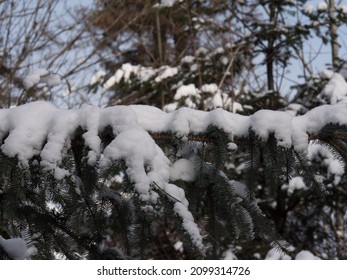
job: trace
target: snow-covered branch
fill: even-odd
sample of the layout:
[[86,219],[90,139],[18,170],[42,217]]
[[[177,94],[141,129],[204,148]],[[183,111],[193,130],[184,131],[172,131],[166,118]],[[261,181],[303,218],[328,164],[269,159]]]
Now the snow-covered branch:
[[[108,126],[112,127],[117,142],[112,143],[104,150],[110,159],[116,154],[119,158],[118,148],[124,144],[134,142],[139,148],[139,153],[144,150],[151,154],[146,157],[154,156],[158,153],[155,149],[151,150],[147,148],[153,146],[154,142],[150,134],[163,134],[168,133],[177,137],[189,140],[198,140],[197,134],[203,135],[208,127],[212,126],[222,130],[229,135],[231,143],[235,138],[248,138],[250,128],[260,139],[266,141],[270,134],[274,134],[279,146],[286,148],[292,147],[297,151],[303,152],[307,149],[310,139],[317,139],[316,135],[325,125],[332,123],[343,126],[347,124],[347,108],[346,104],[324,105],[316,108],[301,116],[292,116],[286,112],[266,110],[261,110],[250,116],[245,116],[218,109],[208,112],[185,108],[169,113],[164,112],[157,108],[143,105],[117,106],[102,109],[91,106],[85,106],[80,109],[72,110],[62,110],[47,102],[32,102],[15,108],[0,110],[0,137],[2,141],[1,151],[7,156],[16,157],[24,164],[36,155],[40,155],[42,166],[50,170],[56,170],[62,159],[62,150],[67,141],[72,139],[77,128],[81,127],[85,132],[83,136],[86,146],[90,147],[89,158],[89,163],[93,164],[101,152],[101,139],[99,133]],[[124,147],[119,151],[124,151]]]

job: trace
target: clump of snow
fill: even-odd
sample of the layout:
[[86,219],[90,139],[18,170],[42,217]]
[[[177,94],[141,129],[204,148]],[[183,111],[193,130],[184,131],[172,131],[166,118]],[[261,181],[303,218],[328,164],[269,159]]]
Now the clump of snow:
[[28,75],[24,77],[23,82],[25,88],[27,89],[31,88],[40,82],[41,76],[44,76],[49,74],[49,71],[45,69],[37,69]]
[[112,160],[125,159],[127,167],[126,173],[133,182],[135,186],[135,190],[140,194],[140,199],[145,201],[151,199],[155,201],[156,198],[151,196],[150,187],[150,180],[144,168],[145,163],[153,161],[156,154],[156,149],[154,140],[150,137],[148,133],[140,129],[134,128],[120,133],[105,149],[104,152],[105,158]]
[[181,253],[184,251],[183,244],[183,242],[182,241],[178,241],[173,245],[175,246],[173,246],[175,250]]
[[18,238],[4,239],[1,235],[0,237],[0,245],[5,251],[11,259],[18,260],[23,260],[26,258],[27,250],[26,244],[24,240],[20,238]]
[[289,149],[292,145],[292,138],[291,140],[293,128],[292,123],[292,116],[286,112],[273,111],[267,110],[260,110],[251,117],[252,123],[251,127],[254,132],[261,138],[266,141],[271,133],[273,133],[278,142],[278,145]]
[[118,69],[115,74],[114,76],[110,77],[110,79],[112,78],[111,82],[109,84],[113,86],[115,83],[119,83],[123,78],[126,81],[128,81],[132,73],[133,74],[137,74],[140,67],[141,66],[134,66],[129,63],[127,63],[122,65],[121,69]]
[[197,56],[201,56],[205,55],[209,52],[206,48],[202,47],[200,47],[200,48],[196,50],[196,54]]
[[121,68],[117,70],[115,74],[109,78],[103,86],[105,90],[106,90],[115,85],[119,83],[123,80],[126,82],[130,82],[131,75],[135,75],[137,79],[138,79],[142,82],[146,82],[153,78],[156,83],[158,83],[164,80],[177,74],[179,69],[176,67],[171,67],[166,65],[159,67],[161,68],[154,69],[151,67],[146,67],[138,65],[133,65],[129,63],[126,63],[121,66]]
[[299,176],[295,177],[293,177],[289,182],[289,184],[286,184],[282,186],[282,189],[287,190],[288,193],[291,194],[295,192],[297,190],[303,190],[307,189],[307,187],[303,180],[303,178]]
[[320,258],[314,255],[309,251],[305,250],[300,251],[297,255],[296,254],[295,260],[320,260]]
[[205,84],[201,87],[201,91],[208,93],[214,94],[215,93],[218,91],[218,86],[214,83],[212,84]]
[[171,180],[176,181],[174,180],[192,181],[195,179],[195,175],[194,164],[190,161],[187,159],[182,158],[176,161],[173,165],[170,170]]
[[228,143],[228,149],[232,151],[237,150],[238,147],[237,144],[230,142],[232,143]]
[[339,73],[335,73],[329,70],[325,70],[325,71],[321,73],[321,76],[327,79],[329,79],[328,83],[326,84],[321,92],[318,97],[327,100],[329,104],[335,104],[341,101],[346,100],[347,94],[347,83],[343,76]]
[[178,73],[178,68],[176,67],[163,66],[158,69],[158,73],[155,79],[155,82],[159,83],[159,82],[175,75]]
[[174,203],[174,210],[182,219],[182,225],[183,227],[187,232],[190,236],[192,240],[192,242],[200,251],[204,251],[204,246],[202,241],[202,237],[200,233],[200,231],[197,225],[194,221],[194,219],[191,213],[187,208],[186,206],[179,202]]
[[60,76],[56,74],[50,73],[48,70],[44,69],[36,69],[28,75],[24,77],[23,82],[25,89],[29,89],[38,84],[43,83],[41,84],[45,84],[49,87],[52,87],[60,84],[61,82]]
[[90,85],[94,85],[94,84],[98,83],[103,80],[106,75],[106,72],[102,71],[98,71],[91,77],[90,84]]
[[205,84],[201,86],[200,91],[204,93],[204,104],[206,109],[208,110],[212,110],[216,108],[223,108],[229,111],[236,112],[241,112],[244,110],[242,105],[240,103],[233,101],[227,93],[221,91],[216,84],[212,83],[213,84]]
[[333,77],[334,73],[332,70],[326,69],[324,70],[319,73],[320,78],[321,77],[327,79],[331,79]]
[[223,260],[237,260],[237,256],[236,256],[231,248],[227,249],[224,253],[223,251]]
[[178,88],[174,97],[175,100],[179,100],[184,97],[193,96],[197,96],[195,97],[200,98],[200,91],[196,88],[194,84],[191,84],[187,85],[183,85]]
[[311,144],[308,149],[308,158],[312,161],[316,160],[319,162],[321,162],[322,166],[326,167],[327,169],[328,177],[333,177],[335,185],[339,184],[340,181],[345,172],[344,171],[344,166],[332,153],[332,152],[322,146],[318,144]]
[[306,7],[305,5],[304,12],[308,14],[312,14],[314,10],[314,9],[313,5],[307,5]]
[[41,77],[41,81],[39,82],[45,83],[48,87],[52,87],[60,84],[61,83],[61,79],[59,75],[55,74],[50,74],[50,75],[43,77]]
[[328,8],[328,6],[326,2],[322,1],[321,2],[317,4],[317,10],[320,11],[326,11]]
[[177,2],[179,1],[177,0],[161,0],[161,1],[153,6],[153,7],[158,8],[164,8],[171,7]]
[[176,102],[168,104],[163,107],[163,111],[167,112],[169,112],[167,113],[172,112],[178,109],[178,104],[179,103]]
[[184,63],[188,64],[192,64],[195,60],[195,57],[190,55],[188,55],[184,57],[181,59],[181,64],[186,64]]
[[109,89],[115,85],[117,81],[117,77],[115,76],[111,76],[103,85],[104,90],[108,90]]
[[201,99],[200,90],[196,88],[194,84],[191,84],[187,85],[183,85],[178,88],[174,97],[175,102],[181,101],[183,100],[185,106],[191,108],[195,109],[200,101]]

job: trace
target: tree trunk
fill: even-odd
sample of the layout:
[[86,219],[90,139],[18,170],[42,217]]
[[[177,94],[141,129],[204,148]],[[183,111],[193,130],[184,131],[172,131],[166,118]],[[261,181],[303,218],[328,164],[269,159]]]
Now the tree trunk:
[[329,14],[329,25],[331,40],[332,61],[333,68],[336,70],[339,66],[339,53],[338,55],[339,49],[339,45],[337,39],[338,39],[337,30],[337,25],[336,25],[334,12],[335,8],[335,1],[333,0],[329,0],[328,2],[329,6],[328,10]]

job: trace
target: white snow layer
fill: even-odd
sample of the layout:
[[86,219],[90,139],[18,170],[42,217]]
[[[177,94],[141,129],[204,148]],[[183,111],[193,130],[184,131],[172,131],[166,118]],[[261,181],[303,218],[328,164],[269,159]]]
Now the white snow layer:
[[[111,161],[122,159],[126,162],[128,178],[133,182],[141,200],[156,203],[159,196],[158,192],[166,194],[174,203],[174,210],[182,219],[184,227],[197,247],[202,248],[202,236],[188,208],[188,202],[182,189],[171,183],[177,180],[194,180],[194,166],[188,159],[180,159],[173,164],[151,137],[150,133],[172,133],[180,137],[202,133],[210,126],[218,127],[230,135],[231,142],[236,137],[247,137],[250,127],[261,139],[266,140],[272,132],[278,141],[278,145],[287,148],[292,147],[299,152],[307,152],[309,141],[309,135],[317,133],[327,123],[347,124],[347,104],[326,105],[315,108],[304,115],[295,117],[285,112],[262,110],[250,116],[244,116],[226,111],[220,108],[207,112],[185,108],[170,113],[166,113],[157,108],[142,105],[122,106],[116,106],[103,109],[91,106],[87,106],[74,110],[62,110],[47,102],[39,101],[8,109],[0,109],[0,138],[2,142],[1,151],[9,157],[17,157],[23,166],[27,166],[30,159],[39,155],[41,159],[40,166],[46,170],[52,172],[57,180],[62,179],[69,174],[62,165],[64,147],[68,146],[77,128],[81,127],[85,132],[82,136],[85,141],[85,145],[89,148],[88,163],[93,165],[103,153],[102,164],[106,164]],[[112,142],[102,150],[101,140],[99,134],[107,126],[111,127],[116,136]],[[191,90],[196,92],[192,86],[182,88],[183,95]],[[244,194],[243,190],[237,188],[234,183],[235,190]],[[336,170],[332,168],[331,172],[336,174]]]
[[1,235],[0,238],[0,245],[5,251],[11,259],[17,260],[21,260],[25,259],[27,252],[27,248],[24,240],[20,238],[4,239]]
[[[86,131],[83,135],[86,144],[91,150],[89,154],[90,164],[93,164],[101,152],[101,140],[98,134],[107,126],[111,126],[116,137],[112,143],[104,150],[107,159],[114,159],[123,157],[130,162],[135,157],[141,157],[144,163],[152,162],[159,150],[149,133],[172,133],[182,137],[191,134],[203,133],[208,126],[215,126],[230,134],[230,140],[234,137],[247,137],[250,127],[264,142],[272,132],[277,139],[278,145],[286,148],[291,147],[298,151],[303,152],[307,151],[309,143],[309,135],[318,133],[323,126],[329,123],[347,125],[347,104],[324,105],[316,108],[301,116],[292,116],[286,112],[261,110],[250,116],[244,116],[226,111],[220,108],[207,112],[184,108],[168,113],[157,108],[143,105],[117,106],[102,109],[88,105],[76,110],[63,110],[57,108],[49,102],[38,101],[9,109],[0,109],[0,138],[3,143],[0,148],[4,154],[10,157],[17,156],[24,165],[35,155],[41,155],[42,163],[48,170],[53,170],[61,163],[62,151],[66,141],[70,140],[77,127],[81,126]],[[187,162],[182,161],[181,165],[187,166]]]

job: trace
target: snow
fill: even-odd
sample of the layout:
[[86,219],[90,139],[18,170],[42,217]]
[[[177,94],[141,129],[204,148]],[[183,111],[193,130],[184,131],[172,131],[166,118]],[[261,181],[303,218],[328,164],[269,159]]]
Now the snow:
[[54,86],[59,85],[61,82],[60,76],[56,74],[52,74],[42,77],[41,78],[40,82],[44,83],[50,88]]
[[40,82],[41,76],[48,75],[49,73],[49,71],[45,69],[37,69],[28,75],[24,77],[23,82],[25,89],[29,89]]
[[[126,81],[128,81],[131,75],[132,74],[136,74],[138,71],[140,67],[141,66],[134,66],[129,63],[127,63],[122,65],[121,69],[118,69],[115,74],[115,75],[111,77],[114,81],[116,84],[116,82],[118,83],[123,79]],[[113,77],[115,78],[112,78]]]
[[329,8],[328,7],[327,3],[322,1],[323,2],[318,3],[317,5],[317,9],[320,11],[325,11]]
[[173,245],[175,246],[173,246],[175,250],[180,252],[181,254],[184,250],[183,246],[183,242],[182,241],[178,241]]
[[214,83],[210,84],[205,84],[201,87],[201,91],[208,93],[212,93],[213,94],[217,92],[218,90],[218,86]]
[[173,165],[170,170],[171,180],[175,181],[177,180],[190,181],[194,181],[195,177],[194,165],[193,162],[192,162],[187,159],[182,158],[182,159],[177,160]]
[[184,57],[181,59],[181,64],[186,64],[184,63],[189,64],[190,64],[194,62],[195,61],[195,57],[190,55],[188,55]]
[[191,96],[195,96],[198,98],[200,98],[199,90],[196,88],[194,84],[190,84],[188,85],[183,85],[177,89],[176,93],[174,97],[175,100],[179,100],[184,97]]
[[171,7],[179,0],[161,0],[160,3],[155,4],[153,7],[158,8]]
[[230,142],[232,143],[228,143],[228,149],[232,151],[236,150],[238,148],[237,145],[237,144]]
[[153,78],[156,83],[158,83],[164,80],[177,74],[179,70],[177,67],[172,67],[165,65],[155,69],[151,67],[146,67],[139,65],[133,65],[129,63],[126,63],[121,66],[121,68],[117,70],[115,74],[109,78],[103,86],[105,90],[107,90],[114,85],[119,83],[123,80],[126,82],[130,82],[131,75],[135,75],[141,82],[146,82]]
[[107,90],[114,86],[116,84],[117,80],[116,76],[111,76],[103,85],[104,90]]
[[223,253],[223,260],[237,260],[237,258],[232,249],[230,248],[228,249],[224,252]]
[[27,249],[25,241],[23,239],[19,238],[5,239],[1,236],[0,237],[0,245],[6,252],[11,259],[18,260],[24,260],[27,254]]
[[289,149],[292,145],[292,141],[291,137],[293,128],[292,125],[292,116],[286,112],[274,111],[264,110],[260,110],[251,117],[252,121],[252,125],[251,127],[256,134],[265,141],[266,141],[271,133],[274,133],[275,137],[278,141],[278,145]]
[[[116,106],[103,109],[91,106],[85,106],[76,110],[61,110],[46,102],[38,101],[14,108],[0,110],[0,137],[3,141],[1,148],[2,152],[11,158],[17,156],[23,164],[36,155],[40,155],[42,159],[41,164],[48,170],[55,170],[61,162],[63,148],[70,139],[79,125],[86,130],[83,136],[87,145],[91,150],[88,156],[91,164],[94,164],[101,152],[101,140],[98,134],[108,125],[112,127],[114,134],[119,136],[106,148],[105,152],[113,148],[124,156],[127,154],[121,149],[134,153],[129,143],[137,144],[137,153],[143,156],[144,163],[154,158],[148,154],[158,152],[153,148],[154,142],[148,132],[165,133],[172,133],[182,137],[191,134],[203,133],[209,126],[214,126],[223,130],[230,135],[230,140],[234,137],[247,137],[250,127],[262,140],[267,141],[270,134],[274,134],[279,146],[287,148],[292,147],[298,151],[308,151],[309,135],[318,133],[322,127],[329,123],[334,123],[342,125],[347,125],[347,104],[325,105],[316,108],[301,116],[292,116],[285,112],[261,110],[250,116],[244,116],[226,111],[220,108],[207,112],[183,108],[167,113],[157,108],[142,105],[124,106]],[[184,86],[178,94],[197,92],[194,86]],[[330,165],[330,172],[336,174],[340,172],[337,166]],[[131,137],[137,140],[132,142]],[[146,153],[140,149],[146,149]]]
[[290,179],[289,184],[286,184],[282,186],[282,189],[287,190],[288,193],[291,194],[295,192],[297,190],[303,190],[307,189],[307,187],[304,182],[302,177],[298,176],[291,178],[291,181]]
[[[282,252],[275,248],[271,248],[267,253],[265,257],[265,260],[291,260],[292,258],[288,255]],[[306,250],[303,250],[296,254],[294,260],[320,260],[320,258],[315,256],[311,252]]]
[[48,70],[39,68],[35,70],[26,76],[24,77],[23,82],[24,88],[27,89],[27,90],[40,83],[45,84],[50,88],[54,86],[59,85],[61,82],[60,76],[56,74],[50,73]]
[[332,152],[320,145],[316,144],[311,144],[308,149],[308,158],[312,161],[316,160],[319,162],[321,162],[322,166],[326,168],[327,172],[328,178],[333,177],[335,186],[336,185],[338,185],[341,179],[345,172],[344,171],[344,164],[341,163],[332,153]]
[[[183,108],[167,113],[157,108],[143,105],[121,106],[102,108],[87,106],[73,110],[61,110],[47,102],[39,101],[8,109],[0,109],[0,137],[3,143],[0,148],[4,155],[17,158],[23,166],[28,166],[29,160],[36,156],[41,156],[40,166],[54,175],[58,181],[69,175],[69,171],[63,168],[64,149],[69,146],[77,128],[82,127],[84,143],[89,149],[87,160],[90,165],[95,165],[100,158],[101,168],[113,161],[124,160],[127,166],[126,173],[140,199],[149,206],[156,204],[160,195],[166,195],[173,204],[173,209],[183,222],[183,226],[194,244],[199,248],[203,248],[200,231],[193,218],[183,189],[172,183],[177,180],[193,181],[195,177],[194,161],[183,154],[176,160],[168,158],[154,140],[151,133],[170,133],[183,138],[205,132],[209,126],[217,127],[229,135],[228,149],[238,148],[233,142],[236,137],[247,137],[251,128],[260,139],[266,141],[271,133],[277,140],[279,146],[307,153],[311,159],[318,155],[318,148],[309,144],[309,136],[317,133],[328,123],[347,125],[347,104],[324,105],[316,108],[301,116],[293,116],[286,112],[261,110],[250,116],[245,116],[229,112],[220,108],[207,112],[187,108]],[[336,183],[340,180],[344,169],[332,155],[319,150],[320,155],[324,156],[324,163]],[[106,147],[102,147],[100,134],[108,125],[112,128],[115,138]],[[241,182],[230,182],[235,192],[241,199],[247,197],[247,189]],[[306,188],[300,177],[294,177],[287,186],[288,191]],[[180,87],[177,95],[196,94],[199,90],[193,85]],[[216,88],[210,85],[211,90]]]
[[320,260],[320,258],[315,256],[311,252],[306,250],[303,250],[301,251],[296,255],[295,260]]
[[91,77],[90,84],[90,85],[94,85],[94,84],[98,83],[103,80],[106,75],[106,72],[104,71],[98,71]]
[[144,168],[145,163],[153,161],[156,151],[155,143],[148,133],[138,128],[134,128],[129,130],[119,133],[117,137],[105,148],[104,153],[106,159],[114,160],[126,158],[125,159],[127,167],[126,173],[135,185],[135,189],[140,195],[140,199],[145,201],[149,199],[153,200],[157,199],[150,192],[150,178],[148,177]]
[[313,5],[307,5],[306,7],[305,5],[304,12],[308,14],[312,14],[314,9]]
[[163,67],[159,68],[159,73],[155,79],[155,82],[159,83],[160,82],[165,79],[173,76],[177,74],[178,73],[178,69],[177,67],[161,66]]
[[194,219],[192,215],[187,208],[182,203],[178,202],[176,202],[174,206],[174,210],[182,219],[182,225],[183,227],[191,237],[193,243],[200,251],[204,251],[204,246],[202,241],[202,237],[200,233],[200,231],[198,227],[194,221]]
[[346,100],[347,92],[347,83],[343,76],[341,74],[332,72],[332,71],[327,70],[323,72],[322,76],[329,79],[329,81],[324,87],[320,94],[319,93],[318,97],[323,99],[327,99],[329,104],[335,104],[341,101]]

